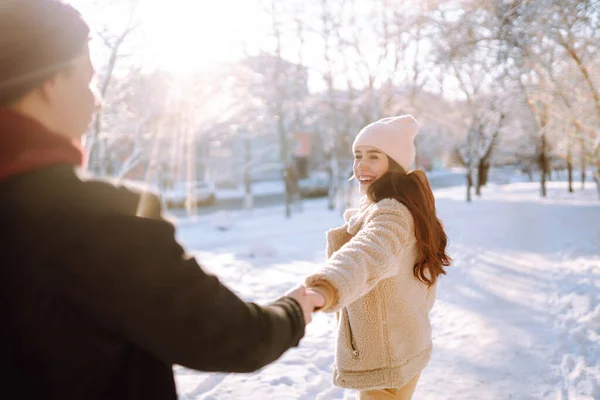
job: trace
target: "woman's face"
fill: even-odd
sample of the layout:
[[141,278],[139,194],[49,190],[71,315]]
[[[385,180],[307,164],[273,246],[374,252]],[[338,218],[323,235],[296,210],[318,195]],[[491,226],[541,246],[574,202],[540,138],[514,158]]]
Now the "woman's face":
[[353,165],[354,174],[360,185],[360,191],[362,194],[366,194],[368,188],[374,181],[378,179],[388,171],[389,163],[387,155],[376,148],[371,146],[359,146],[355,149],[354,160],[354,167]]

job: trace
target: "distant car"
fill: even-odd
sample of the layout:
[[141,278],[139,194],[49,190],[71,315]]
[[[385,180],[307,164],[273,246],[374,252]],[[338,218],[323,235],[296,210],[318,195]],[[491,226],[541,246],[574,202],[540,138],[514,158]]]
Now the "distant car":
[[328,195],[329,191],[329,177],[327,173],[322,171],[312,173],[308,178],[299,180],[298,185],[299,183],[300,193],[302,197],[323,197]]
[[194,206],[207,206],[214,205],[216,201],[216,191],[215,187],[212,183],[205,181],[190,181],[188,182],[179,182],[174,184],[172,188],[165,190],[162,195],[167,207],[172,208],[182,208],[186,207],[187,201],[191,201]]

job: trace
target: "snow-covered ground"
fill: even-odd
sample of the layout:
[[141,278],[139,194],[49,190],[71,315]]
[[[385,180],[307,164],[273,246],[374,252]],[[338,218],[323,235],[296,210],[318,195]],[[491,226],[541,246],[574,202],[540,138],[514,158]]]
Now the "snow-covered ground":
[[[252,191],[253,195],[258,196],[281,194],[285,193],[285,187],[283,181],[279,180],[275,181],[252,182]],[[242,186],[234,189],[218,189],[216,195],[218,199],[232,199],[237,198],[242,199],[245,195],[245,190]]]
[[[433,186],[440,185],[442,186],[448,183],[455,183],[460,180],[461,184],[464,179],[464,168],[454,168],[454,169],[430,171],[427,174]],[[254,196],[264,196],[282,194],[285,192],[285,186],[282,180],[274,180],[270,181],[261,181],[252,183],[252,192]],[[216,196],[219,199],[242,199],[245,195],[245,190],[243,186],[232,189],[217,189]]]
[[[550,182],[548,198],[539,198],[539,185],[535,183],[515,183],[484,188],[483,199],[476,198],[470,205],[464,202],[464,187],[436,190],[439,213],[448,231],[454,263],[440,282],[437,302],[432,312],[434,335],[434,354],[418,385],[414,398],[433,400],[503,400],[507,399],[600,400],[600,205],[594,185],[589,182],[587,190],[568,194],[564,182]],[[286,221],[282,206],[179,221],[181,241],[202,263],[245,299],[267,303],[298,283],[324,260],[325,230],[343,223],[340,212],[326,210],[326,200],[320,199],[304,203],[304,211]],[[317,314],[299,348],[291,350],[275,363],[254,374],[205,374],[176,366],[175,373],[181,399],[227,400],[234,399],[352,399],[355,392],[334,387],[331,382],[335,320],[332,315]],[[215,230],[215,219],[230,230]]]

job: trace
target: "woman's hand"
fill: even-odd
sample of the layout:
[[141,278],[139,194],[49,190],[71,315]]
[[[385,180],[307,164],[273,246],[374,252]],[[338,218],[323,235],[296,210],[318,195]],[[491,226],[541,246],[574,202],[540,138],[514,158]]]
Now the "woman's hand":
[[315,310],[324,306],[325,304],[325,299],[322,294],[319,293],[302,285],[301,285],[296,288],[286,293],[286,296],[290,297],[297,301],[300,305],[302,309],[304,314],[305,322],[308,325],[312,320],[312,314]]

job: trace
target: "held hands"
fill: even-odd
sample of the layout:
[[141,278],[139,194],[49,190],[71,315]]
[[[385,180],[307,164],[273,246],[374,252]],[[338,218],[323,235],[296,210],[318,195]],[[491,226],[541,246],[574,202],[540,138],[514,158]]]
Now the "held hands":
[[324,306],[325,304],[325,299],[322,294],[319,293],[302,285],[286,293],[286,296],[290,297],[296,300],[300,305],[302,309],[304,314],[305,322],[308,326],[312,319],[312,314],[315,310]]

